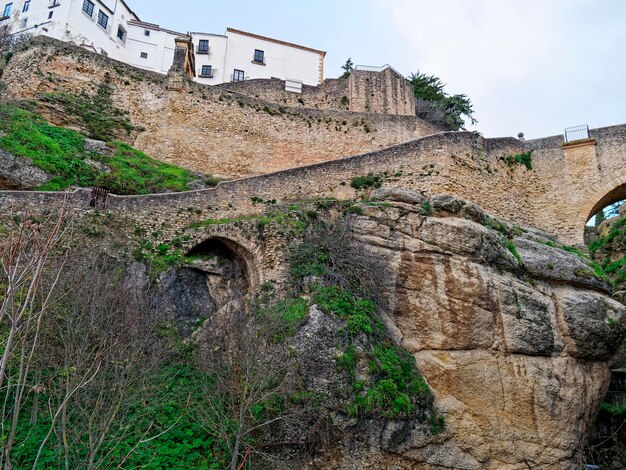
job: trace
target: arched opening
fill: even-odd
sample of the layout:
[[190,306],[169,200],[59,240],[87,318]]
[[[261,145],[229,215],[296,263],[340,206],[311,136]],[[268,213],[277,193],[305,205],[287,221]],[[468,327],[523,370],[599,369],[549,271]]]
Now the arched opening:
[[224,282],[228,282],[231,289],[238,291],[243,295],[249,290],[256,287],[259,283],[253,257],[249,250],[233,240],[221,237],[212,237],[193,247],[187,254],[187,257],[197,260],[198,266],[206,271],[210,275],[221,277]]
[[591,245],[597,240],[608,235],[611,229],[622,217],[626,216],[626,205],[623,204],[626,202],[626,184],[623,184],[610,191],[597,201],[588,214],[584,239],[586,245]]
[[243,299],[249,291],[259,285],[252,255],[246,248],[231,240],[219,237],[212,237],[195,246],[187,252],[184,264],[163,274],[160,279],[161,283],[160,307],[174,319],[180,333],[188,338],[206,319],[210,318],[231,302]]

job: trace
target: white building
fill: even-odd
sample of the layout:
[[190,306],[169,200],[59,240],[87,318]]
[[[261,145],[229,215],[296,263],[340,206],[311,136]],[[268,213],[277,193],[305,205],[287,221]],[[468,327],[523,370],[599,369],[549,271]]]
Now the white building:
[[175,40],[177,37],[184,36],[184,34],[162,28],[155,24],[147,23],[136,20],[130,20],[128,23],[128,38],[126,44],[126,56],[123,61],[131,65],[163,74],[167,74],[172,65],[175,51]]
[[191,33],[196,57],[197,81],[207,84],[217,84],[232,81],[241,81],[246,79],[277,78],[298,81],[308,85],[319,85],[323,80],[323,68],[325,52],[287,42],[228,28],[225,35],[219,35],[195,32]]
[[[175,38],[186,35],[163,28],[155,24],[142,22],[124,0],[0,0],[0,28],[6,27],[11,34],[23,34],[43,35],[73,43],[134,66],[164,74],[168,72],[172,64],[175,50]],[[263,78],[276,78],[318,86],[323,80],[323,67],[325,52],[287,42],[228,28],[225,35],[202,33],[191,33],[194,49],[196,67],[194,81],[212,85],[232,81]]]
[[7,26],[11,34],[21,34],[45,35],[61,40],[74,43],[118,60],[126,62],[127,57],[128,21],[139,19],[123,0],[5,0],[4,6],[1,2],[0,7],[3,13],[0,19],[0,26]]

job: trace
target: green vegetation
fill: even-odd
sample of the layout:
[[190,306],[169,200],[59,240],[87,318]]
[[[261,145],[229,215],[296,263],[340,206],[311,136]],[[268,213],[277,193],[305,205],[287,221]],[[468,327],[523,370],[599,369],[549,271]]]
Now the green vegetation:
[[626,414],[626,405],[621,405],[611,404],[605,402],[601,404],[601,409],[615,416],[621,416]]
[[502,158],[508,166],[512,167],[515,165],[522,165],[528,170],[532,170],[532,151],[522,153]]
[[519,254],[516,249],[514,242],[512,240],[508,240],[507,243],[507,247],[508,249],[515,258],[518,264],[521,265],[522,260]]
[[[395,344],[377,313],[376,293],[385,270],[364,254],[360,253],[346,240],[345,225],[339,224],[334,226],[312,226],[302,242],[294,246],[290,252],[289,263],[292,284],[296,292],[309,291],[313,302],[324,312],[335,315],[346,323],[343,333],[345,341],[343,351],[336,359],[337,370],[346,374],[353,398],[345,411],[349,414],[358,417],[380,416],[385,418],[418,419],[428,416],[431,421],[431,430],[436,433],[443,431],[443,421],[433,406],[433,394],[417,369],[413,356]],[[367,375],[359,374],[364,368],[368,370]]]
[[106,76],[104,81],[99,84],[94,95],[90,96],[84,92],[80,94],[63,93],[59,92],[46,93],[41,96],[43,100],[58,104],[64,107],[66,114],[80,118],[80,124],[86,127],[91,137],[102,140],[111,140],[122,132],[128,135],[134,128],[126,116],[124,111],[114,106],[111,98],[114,90]]
[[419,71],[409,76],[409,80],[412,84],[414,93],[417,100],[416,111],[417,116],[430,122],[444,126],[451,130],[457,130],[464,129],[465,123],[465,118],[469,119],[471,124],[476,124],[473,107],[470,99],[464,94],[450,95],[444,90],[446,85],[437,77],[433,75],[428,75]]
[[340,77],[341,78],[348,78],[351,74],[354,69],[354,63],[351,58],[348,58],[345,63],[341,68],[344,71]]
[[103,187],[117,194],[143,194],[168,191],[183,191],[188,189],[187,184],[198,177],[187,170],[154,160],[141,152],[122,142],[110,142],[111,155],[84,150],[84,137],[77,132],[49,125],[45,120],[33,113],[7,103],[0,103],[0,148],[16,156],[29,158],[35,166],[54,176],[52,180],[37,189],[45,191],[60,191],[72,186],[80,186],[84,187],[97,186]]
[[308,301],[302,298],[295,298],[277,302],[258,310],[257,315],[266,331],[271,342],[276,343],[283,343],[288,337],[292,337],[296,332],[298,327],[302,325],[306,320],[308,313]]
[[431,201],[426,201],[422,203],[422,210],[424,211],[424,215],[428,216],[432,215],[433,212],[431,203],[429,202]]
[[[122,461],[125,468],[165,469],[169,468],[204,469],[222,470],[228,457],[228,451],[223,442],[213,436],[209,428],[217,426],[218,416],[206,411],[206,394],[211,378],[189,366],[171,365],[160,368],[141,389],[129,391],[129,400],[125,402],[105,441],[96,456],[100,468],[117,468]],[[31,394],[24,408],[35,410],[35,414],[22,413],[17,429],[16,441],[22,443],[13,450],[13,465],[17,468],[30,468],[41,443],[51,427],[50,415],[44,406],[37,406],[37,402],[43,404],[52,398],[45,388],[41,393]],[[49,439],[42,451],[39,468],[58,468],[66,458],[56,439]],[[90,447],[87,433],[72,440],[69,461],[78,463],[89,458]],[[60,371],[46,371],[49,381],[61,382],[67,375]],[[75,426],[75,432],[84,430],[82,423],[74,422],[74,417],[70,414],[66,426]],[[141,431],[147,428],[151,429],[147,435]],[[210,420],[194,419],[194,415]]]
[[622,288],[626,282],[626,241],[626,217],[617,220],[610,228],[609,232],[604,236],[599,237],[589,244],[589,250],[591,257],[596,261],[594,270],[600,269],[604,276],[610,280],[614,288]]
[[352,178],[350,186],[355,189],[380,188],[382,185],[382,177],[370,173],[369,174]]

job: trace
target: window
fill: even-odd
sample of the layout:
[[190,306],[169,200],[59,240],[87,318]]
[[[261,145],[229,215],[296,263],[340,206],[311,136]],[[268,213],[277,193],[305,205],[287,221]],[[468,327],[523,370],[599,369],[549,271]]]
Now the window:
[[109,16],[104,13],[100,10],[98,13],[98,21],[97,21],[100,26],[105,29],[107,28]]
[[123,42],[125,42],[127,33],[121,26],[118,26],[117,34],[117,38]]
[[28,12],[30,4],[30,0],[26,0],[23,7],[22,12]]
[[2,16],[5,17],[11,16],[10,15],[11,13],[12,3],[9,3],[5,5],[4,11]]
[[260,50],[255,50],[254,55],[254,59],[253,61],[257,63],[264,63],[264,51]]
[[208,54],[209,50],[209,41],[207,40],[199,40],[197,53],[198,52],[200,54]]
[[53,15],[54,12],[52,10],[50,13],[49,11],[48,19],[52,19]]
[[144,52],[142,52],[141,51],[140,56],[143,59],[147,59],[148,57],[148,53]]
[[90,17],[93,17],[94,9],[94,3],[89,0],[84,0],[82,10],[84,12]]
[[212,78],[213,74],[212,67],[211,65],[203,65],[202,67],[200,76],[203,77],[205,77]]
[[234,72],[232,80],[234,82],[244,81],[245,79],[245,74],[243,70],[241,70],[235,69]]
[[144,35],[146,36],[150,36],[150,30],[144,30]]

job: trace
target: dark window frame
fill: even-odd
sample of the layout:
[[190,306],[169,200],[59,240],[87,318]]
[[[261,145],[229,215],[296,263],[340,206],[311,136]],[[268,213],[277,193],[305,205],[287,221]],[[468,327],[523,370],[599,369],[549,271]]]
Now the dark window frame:
[[92,1],[88,0],[84,0],[83,2],[82,11],[90,17],[93,18],[94,11],[95,7],[95,5]]
[[[198,47],[197,52],[201,54],[208,54],[210,45],[209,40],[205,40],[201,39],[198,43]],[[202,47],[202,46],[206,46],[207,47]]]
[[234,69],[233,78],[233,82],[245,81],[245,71],[238,69]]
[[13,2],[12,2],[5,4],[2,17],[5,18],[5,17],[9,17],[11,15],[12,5],[13,7]]
[[22,12],[23,13],[25,13],[29,11],[29,8],[31,0],[26,0],[23,7]]
[[150,30],[144,30],[144,36],[148,37],[148,35],[149,37],[151,33]]
[[203,77],[210,78],[213,76],[213,72],[212,65],[202,65],[201,67],[201,71],[200,76]]
[[[119,40],[125,43],[126,41],[127,35],[127,31],[120,25],[118,25],[118,29],[116,35]],[[120,33],[122,33],[121,35],[120,37]]]
[[146,52],[140,52],[140,58],[143,59],[148,59],[148,53]]
[[265,62],[265,54],[263,50],[261,50],[255,49],[254,53],[253,62],[261,64],[264,64]]
[[[106,30],[108,26],[109,22],[109,16],[106,14],[101,10],[99,10],[98,13],[97,24]],[[103,17],[104,19],[104,25],[103,22]]]

